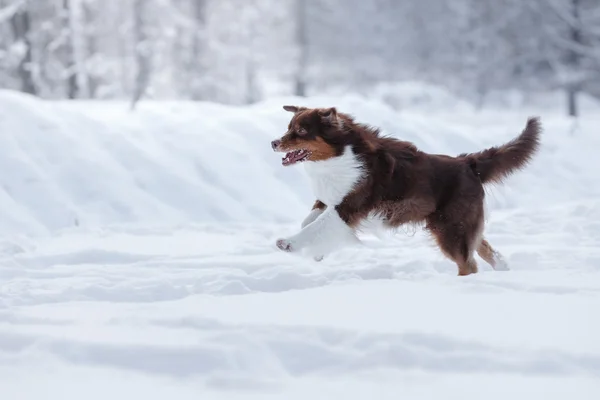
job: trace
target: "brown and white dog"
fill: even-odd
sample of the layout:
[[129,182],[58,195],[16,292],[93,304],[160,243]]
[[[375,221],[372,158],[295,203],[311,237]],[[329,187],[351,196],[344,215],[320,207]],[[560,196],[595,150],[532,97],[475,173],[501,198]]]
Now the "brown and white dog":
[[316,199],[313,208],[302,224],[300,232],[290,237],[277,240],[276,247],[287,252],[306,252],[319,261],[323,256],[348,244],[360,242],[356,234],[362,222],[370,218],[380,218],[384,227],[392,229],[408,223],[425,223],[425,229],[432,234],[443,253],[457,264],[459,276],[478,272],[474,252],[496,269],[509,269],[502,257],[483,237],[484,223],[484,184],[501,182],[512,173],[526,166],[538,149],[541,127],[538,118],[529,118],[525,128],[519,136],[506,144],[470,154],[462,154],[455,157],[425,153],[409,142],[382,136],[378,130],[357,122],[349,115],[337,112],[336,108],[309,108],[284,105],[285,110],[294,113],[288,126],[288,131],[279,139],[271,142],[273,151],[287,153],[281,162],[285,167],[304,162]]

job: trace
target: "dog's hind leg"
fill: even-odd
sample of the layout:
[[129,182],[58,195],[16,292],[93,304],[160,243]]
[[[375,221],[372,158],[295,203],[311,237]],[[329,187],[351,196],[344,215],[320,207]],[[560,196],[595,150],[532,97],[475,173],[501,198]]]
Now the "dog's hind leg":
[[501,254],[492,247],[486,239],[483,239],[477,248],[477,252],[480,257],[489,264],[496,270],[501,271],[505,271],[509,270],[508,265]]
[[443,254],[450,259],[455,262],[458,268],[458,275],[463,276],[478,272],[477,263],[473,257],[474,250],[469,246],[470,236],[460,232],[462,229],[457,225],[451,225],[447,225],[443,228],[434,228],[430,230],[436,240],[439,247]]
[[482,239],[483,223],[483,205],[479,203],[463,203],[458,200],[447,205],[444,210],[437,211],[427,217],[427,229],[434,237],[444,255],[455,262],[458,267],[458,275],[463,276],[478,272],[477,263],[474,258],[474,253],[479,246]]

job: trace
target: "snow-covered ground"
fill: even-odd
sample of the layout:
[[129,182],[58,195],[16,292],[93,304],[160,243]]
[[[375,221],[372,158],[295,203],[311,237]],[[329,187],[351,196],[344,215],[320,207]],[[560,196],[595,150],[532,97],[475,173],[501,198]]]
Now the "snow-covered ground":
[[[44,102],[11,92],[0,92],[0,345],[0,395],[2,399],[164,399],[350,399],[597,399],[600,395],[600,221],[599,137],[600,111],[587,113],[576,126],[551,107],[475,112],[467,107],[406,107],[406,99],[389,104],[355,96],[308,99],[276,99],[249,107],[180,103],[143,103],[133,115],[124,103]],[[421,231],[406,230],[382,239],[365,237],[365,247],[346,249],[318,263],[275,250],[274,239],[296,230],[313,201],[302,167],[283,168],[268,142],[284,132],[289,115],[280,108],[283,103],[333,105],[431,152],[455,154],[502,143],[520,132],[528,115],[539,115],[545,128],[542,151],[528,169],[510,178],[505,186],[488,189],[487,239],[507,258],[512,271],[496,272],[480,261],[481,274],[458,278],[454,264],[446,260]],[[416,94],[413,85],[406,98]]]

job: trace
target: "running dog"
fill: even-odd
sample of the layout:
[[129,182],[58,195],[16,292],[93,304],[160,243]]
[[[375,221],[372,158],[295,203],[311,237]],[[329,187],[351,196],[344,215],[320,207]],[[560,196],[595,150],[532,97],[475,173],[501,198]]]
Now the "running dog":
[[334,108],[310,108],[287,105],[283,109],[293,113],[286,134],[270,143],[273,151],[286,153],[281,163],[286,166],[304,163],[316,200],[310,213],[302,223],[300,232],[290,237],[277,240],[276,246],[284,252],[305,252],[319,260],[324,256],[346,245],[360,242],[357,236],[361,223],[371,218],[378,218],[385,228],[394,229],[406,224],[424,223],[425,229],[433,236],[444,255],[456,263],[460,277],[479,271],[474,256],[475,252],[495,269],[509,269],[500,253],[495,251],[483,235],[484,225],[484,184],[502,183],[508,176],[528,165],[540,146],[541,126],[538,117],[530,117],[520,135],[504,145],[469,154],[461,154],[455,157],[425,153],[411,143],[382,135],[378,129],[356,122],[352,116],[339,112]]

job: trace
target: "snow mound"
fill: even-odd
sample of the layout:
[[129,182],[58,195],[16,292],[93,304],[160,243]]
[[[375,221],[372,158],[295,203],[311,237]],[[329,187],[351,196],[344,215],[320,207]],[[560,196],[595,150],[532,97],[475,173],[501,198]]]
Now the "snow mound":
[[[270,141],[284,133],[290,114],[281,109],[283,104],[318,106],[335,106],[362,121],[381,128],[385,133],[413,142],[425,151],[453,155],[503,143],[518,134],[525,124],[526,114],[477,114],[448,112],[452,100],[447,98],[446,114],[428,109],[399,113],[379,100],[355,96],[299,98],[280,98],[245,107],[185,102],[143,102],[135,112],[130,112],[126,103],[82,101],[76,102],[51,102],[8,91],[0,91],[0,208],[0,234],[45,234],[65,228],[136,224],[157,226],[208,222],[297,223],[314,201],[302,167],[282,168],[279,155],[270,150]],[[599,121],[592,119],[582,120],[576,137],[569,136],[571,121],[550,114],[541,116],[545,130],[542,151],[530,168],[514,176],[503,187],[489,188],[489,207],[501,208],[597,197],[600,191],[595,174],[600,162],[594,152],[600,142],[594,128]]]

